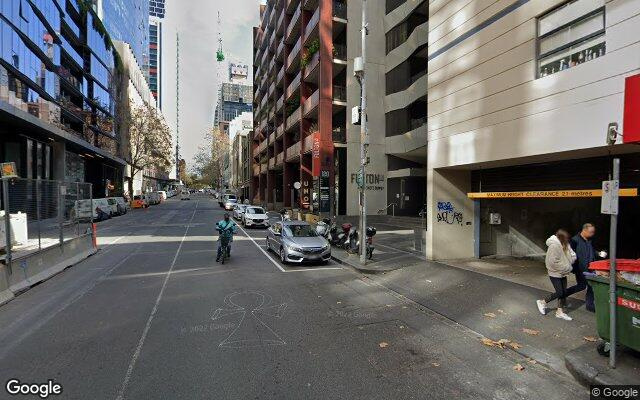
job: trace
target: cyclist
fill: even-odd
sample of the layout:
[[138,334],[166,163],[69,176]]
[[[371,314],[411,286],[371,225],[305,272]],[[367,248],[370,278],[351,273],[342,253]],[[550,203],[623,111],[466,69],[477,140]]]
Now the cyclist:
[[230,254],[230,244],[233,240],[233,235],[237,230],[237,226],[234,221],[230,219],[229,213],[224,213],[224,219],[217,223],[216,228],[219,233],[220,237],[217,253],[216,263],[221,259],[222,253],[223,244],[226,243],[227,247],[227,258]]

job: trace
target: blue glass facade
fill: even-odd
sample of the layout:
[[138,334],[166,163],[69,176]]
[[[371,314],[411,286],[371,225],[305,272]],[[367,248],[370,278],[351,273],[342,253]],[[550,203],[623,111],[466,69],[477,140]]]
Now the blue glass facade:
[[[0,101],[32,115],[44,123],[64,130],[92,145],[103,149],[117,157],[118,141],[113,125],[114,109],[114,79],[115,61],[109,38],[101,35],[101,25],[92,12],[83,11],[74,0],[1,0],[0,5]],[[29,136],[29,130],[25,128],[20,133]],[[10,121],[20,121],[14,117]]]
[[149,40],[148,38],[149,30],[148,12],[149,4],[149,0],[101,0],[103,14],[102,19],[112,39],[128,43],[131,46],[133,53],[141,67],[147,64]]

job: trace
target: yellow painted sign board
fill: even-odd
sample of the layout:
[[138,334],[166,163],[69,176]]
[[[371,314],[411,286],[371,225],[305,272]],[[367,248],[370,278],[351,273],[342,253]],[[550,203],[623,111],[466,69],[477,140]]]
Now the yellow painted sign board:
[[[602,189],[587,189],[585,190],[562,190],[540,191],[526,191],[504,192],[484,192],[468,193],[467,196],[471,199],[499,199],[522,198],[579,198],[602,197]],[[638,197],[638,188],[632,188],[630,189],[619,189],[619,197]]]
[[1,174],[2,178],[12,178],[17,177],[16,166],[14,162],[4,162],[6,163],[1,163]]

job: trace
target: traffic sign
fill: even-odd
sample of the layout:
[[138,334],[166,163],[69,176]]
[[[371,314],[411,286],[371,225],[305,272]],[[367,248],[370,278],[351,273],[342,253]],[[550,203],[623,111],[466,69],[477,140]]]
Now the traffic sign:
[[607,181],[602,181],[602,190],[601,213],[603,214],[614,215],[618,215],[619,191],[619,180],[611,180]]

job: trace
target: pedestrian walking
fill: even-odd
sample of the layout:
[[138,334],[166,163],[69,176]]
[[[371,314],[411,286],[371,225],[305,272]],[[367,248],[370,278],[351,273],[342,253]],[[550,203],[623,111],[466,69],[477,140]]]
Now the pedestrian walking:
[[595,312],[595,307],[593,290],[591,286],[587,284],[586,278],[584,274],[588,271],[589,266],[591,262],[595,261],[596,257],[592,242],[592,239],[595,235],[596,230],[594,225],[590,223],[585,223],[580,232],[571,238],[570,244],[577,257],[576,261],[573,264],[573,272],[576,278],[576,285],[567,290],[568,296],[586,289],[585,306],[588,311]]
[[576,256],[570,245],[570,237],[566,230],[560,229],[553,235],[547,239],[546,244],[548,248],[546,253],[545,262],[549,277],[555,292],[545,298],[536,301],[537,306],[541,314],[546,315],[546,304],[557,299],[558,305],[556,312],[556,317],[570,322],[572,318],[564,312],[566,306],[567,288],[567,276],[572,273],[573,269],[572,265],[575,262]]

